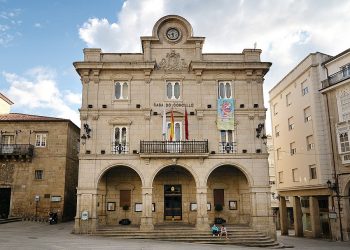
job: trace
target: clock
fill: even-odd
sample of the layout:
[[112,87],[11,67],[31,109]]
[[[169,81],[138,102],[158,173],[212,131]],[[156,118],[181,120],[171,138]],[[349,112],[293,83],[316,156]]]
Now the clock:
[[180,34],[179,30],[175,28],[170,28],[166,31],[166,35],[169,40],[177,40],[179,38]]

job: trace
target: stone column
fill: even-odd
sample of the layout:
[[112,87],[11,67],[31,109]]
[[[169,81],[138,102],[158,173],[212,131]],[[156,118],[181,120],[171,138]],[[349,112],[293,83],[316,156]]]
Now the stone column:
[[75,218],[74,233],[80,233],[80,200],[81,196],[79,193],[77,196],[76,214]]
[[281,235],[288,235],[288,217],[286,204],[286,200],[284,196],[280,196],[279,205],[280,224],[281,231]]
[[312,232],[312,236],[316,238],[320,237],[321,235],[321,228],[319,212],[319,205],[317,197],[311,196],[309,197],[310,211],[311,222]]
[[196,228],[201,231],[209,231],[210,227],[209,226],[208,216],[207,209],[207,187],[197,187],[197,192],[196,196],[197,202],[197,215]]
[[303,229],[302,218],[302,214],[300,198],[301,197],[295,196],[293,198],[293,208],[294,222],[295,236],[299,237],[303,237]]
[[91,212],[91,232],[95,232],[98,225],[97,207],[97,195],[95,192],[93,195],[92,193],[92,197]]
[[142,187],[142,212],[141,221],[140,230],[147,231],[153,230],[154,229],[152,211],[152,187]]

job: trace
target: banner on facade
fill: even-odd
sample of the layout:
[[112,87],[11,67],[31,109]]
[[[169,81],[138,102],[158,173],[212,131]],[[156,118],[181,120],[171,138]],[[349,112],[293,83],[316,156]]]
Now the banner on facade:
[[217,112],[217,128],[220,130],[234,130],[234,100],[231,98],[225,99],[227,98],[221,98],[223,99],[218,99]]

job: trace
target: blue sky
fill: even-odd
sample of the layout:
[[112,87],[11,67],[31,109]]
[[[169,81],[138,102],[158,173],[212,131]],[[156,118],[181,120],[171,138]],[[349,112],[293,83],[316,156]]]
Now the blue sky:
[[69,118],[79,125],[79,112],[81,93],[81,82],[72,65],[74,61],[82,60],[83,56],[82,49],[88,47],[99,47],[105,52],[141,52],[139,36],[150,35],[155,22],[164,15],[175,14],[185,17],[193,26],[194,35],[207,37],[203,52],[221,52],[240,53],[245,48],[253,48],[255,42],[257,47],[263,50],[262,59],[274,63],[265,80],[265,106],[268,107],[268,91],[301,60],[310,53],[318,51],[334,56],[350,46],[350,36],[347,27],[350,22],[350,1],[304,0],[215,0],[130,0],[126,1],[116,0],[21,0],[0,0],[0,91],[13,101],[12,112],[16,112]]

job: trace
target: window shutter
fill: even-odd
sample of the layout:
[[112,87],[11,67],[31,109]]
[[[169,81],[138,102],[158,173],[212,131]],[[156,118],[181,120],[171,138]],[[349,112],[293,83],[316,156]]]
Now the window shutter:
[[130,207],[131,205],[131,190],[120,190],[120,207],[124,207],[122,206],[126,205]]
[[222,205],[223,207],[224,205],[224,189],[214,189],[214,206],[218,204]]

